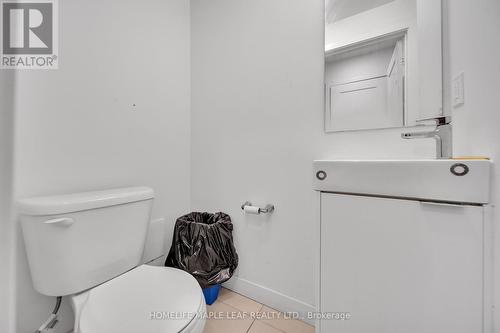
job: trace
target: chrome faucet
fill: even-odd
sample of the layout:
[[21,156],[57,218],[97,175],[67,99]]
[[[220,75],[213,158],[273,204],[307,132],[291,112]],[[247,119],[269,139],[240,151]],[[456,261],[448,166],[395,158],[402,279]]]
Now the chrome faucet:
[[435,121],[436,127],[433,131],[417,132],[412,132],[402,133],[401,136],[404,139],[431,138],[436,139],[436,159],[446,159],[452,157],[452,134],[451,117],[436,117],[438,118],[433,118],[418,120],[419,121]]

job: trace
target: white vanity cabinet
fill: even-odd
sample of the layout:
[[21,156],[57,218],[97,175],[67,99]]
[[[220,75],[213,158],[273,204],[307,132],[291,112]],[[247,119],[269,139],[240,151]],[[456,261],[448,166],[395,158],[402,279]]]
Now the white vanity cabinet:
[[321,332],[358,333],[362,332],[385,333],[439,333],[443,332],[464,333],[482,333],[483,315],[483,207],[426,203],[418,201],[327,193],[321,193],[321,265],[320,304],[321,312],[349,312],[350,320],[322,320]]
[[314,161],[314,189],[319,191],[320,208],[320,253],[318,307],[322,317],[317,323],[317,333],[491,333],[491,304],[490,298],[492,280],[491,269],[491,227],[489,202],[491,162],[484,160],[426,160]]

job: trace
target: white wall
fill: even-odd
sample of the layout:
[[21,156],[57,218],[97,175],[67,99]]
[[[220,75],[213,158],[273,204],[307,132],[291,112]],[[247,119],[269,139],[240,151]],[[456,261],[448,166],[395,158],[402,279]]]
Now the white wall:
[[[500,198],[500,170],[498,163],[500,156],[500,115],[497,97],[500,90],[500,45],[498,41],[498,33],[500,29],[500,2],[496,0],[480,0],[476,1],[462,0],[447,0],[447,40],[445,58],[446,88],[451,89],[451,78],[463,71],[465,75],[465,105],[452,109],[454,137],[454,156],[467,155],[481,155],[491,157],[495,162],[493,176],[493,203],[496,207]],[[496,305],[500,304],[500,289],[498,285],[500,274],[500,216],[496,208],[493,212],[493,225],[494,231],[491,236],[494,240],[495,270],[494,279],[497,283],[495,293]],[[496,310],[495,318],[496,326],[494,332],[498,332],[500,328],[500,311]],[[446,102],[449,108],[450,98],[448,94]]]
[[[151,186],[156,190],[156,197],[153,218],[165,216],[170,223],[189,209],[189,153],[190,147],[189,124],[189,77],[189,2],[184,0],[151,0],[146,3],[132,0],[98,1],[60,1],[60,69],[53,71],[28,71],[18,72],[15,94],[16,107],[15,124],[15,198],[40,195],[136,185]],[[17,321],[16,333],[32,332],[46,319],[54,304],[55,299],[41,296],[33,290],[24,251],[21,232],[18,236],[16,277]],[[64,332],[72,328],[71,310],[66,305],[62,310],[63,320],[57,332]],[[172,224],[167,228],[170,236]]]
[[0,71],[0,332],[9,332],[13,331],[13,308],[14,294],[13,264],[14,242],[13,226],[11,222],[12,184],[12,155],[13,151],[12,147],[13,141],[13,113],[14,109],[13,92],[15,76],[13,71]]
[[[317,199],[312,187],[312,160],[326,158],[391,158],[434,157],[435,145],[431,140],[417,140],[409,142],[400,138],[401,130],[381,130],[358,132],[323,134],[324,1],[254,0],[191,0],[192,95],[191,134],[192,145],[191,202],[193,210],[226,211],[233,218],[235,242],[240,258],[238,275],[230,281],[230,287],[282,310],[309,310],[315,306],[315,262],[317,255]],[[242,216],[240,205],[247,199],[258,205],[276,204],[276,211],[270,216]]]

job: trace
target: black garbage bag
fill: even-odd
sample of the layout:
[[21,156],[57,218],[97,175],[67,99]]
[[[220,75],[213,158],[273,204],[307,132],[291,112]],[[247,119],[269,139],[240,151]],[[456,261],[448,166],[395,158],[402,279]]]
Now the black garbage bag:
[[229,280],[238,264],[238,256],[234,247],[232,234],[233,226],[230,216],[221,212],[213,214],[204,212],[192,212],[177,219],[175,226],[172,245],[166,260],[165,266],[178,268],[190,273],[196,278],[202,288],[206,288],[212,285],[218,284]]

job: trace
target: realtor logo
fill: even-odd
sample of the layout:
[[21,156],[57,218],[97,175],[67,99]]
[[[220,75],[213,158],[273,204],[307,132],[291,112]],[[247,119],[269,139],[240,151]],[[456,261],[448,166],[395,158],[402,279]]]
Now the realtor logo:
[[19,0],[1,0],[1,16],[2,22],[1,26],[2,30],[1,35],[1,68],[26,69],[57,69],[58,64],[57,15],[57,5],[56,0],[33,0],[29,1]]

